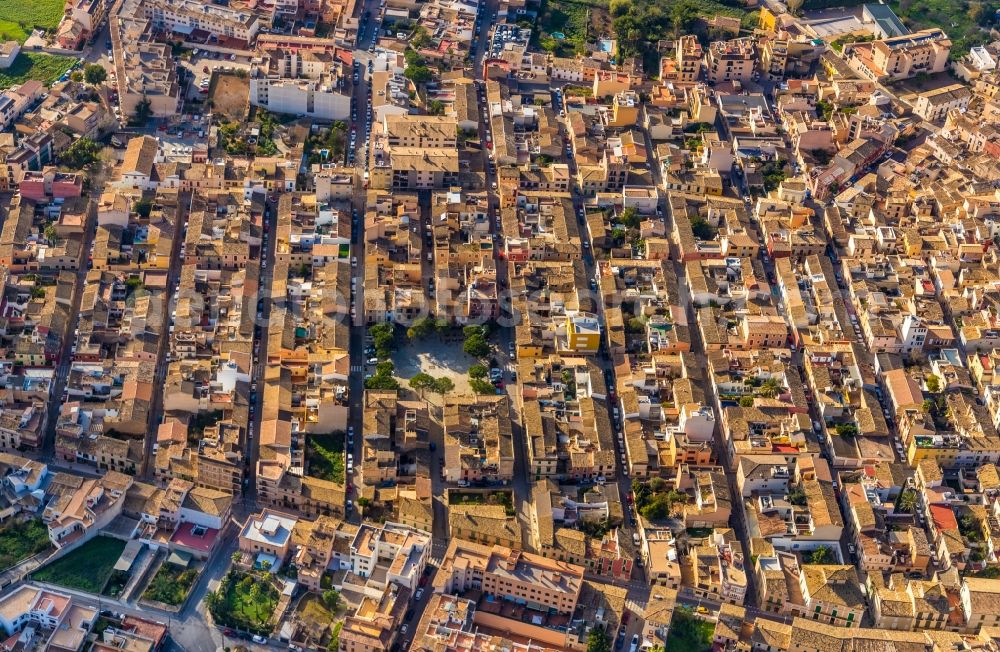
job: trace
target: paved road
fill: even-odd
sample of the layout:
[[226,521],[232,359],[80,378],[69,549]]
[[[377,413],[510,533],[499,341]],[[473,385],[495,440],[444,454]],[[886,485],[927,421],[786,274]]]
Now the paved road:
[[[186,226],[192,197],[190,192],[178,194],[178,203],[171,254],[171,262],[168,270],[166,292],[173,293],[179,285],[179,276],[183,263],[180,259],[179,252],[184,238],[183,234]],[[149,412],[149,420],[146,435],[144,439],[144,455],[140,476],[147,481],[152,480],[153,472],[151,465],[155,461],[153,447],[156,440],[158,427],[162,420],[162,391],[154,391]],[[157,387],[162,387],[169,364],[165,356],[169,352],[171,336],[169,329],[173,320],[172,315],[175,308],[175,300],[168,294],[166,303],[167,309],[163,311],[161,334],[158,345],[154,377]]]
[[[354,196],[352,204],[352,261],[356,259],[357,263],[352,269],[354,288],[351,304],[356,313],[351,319],[351,330],[349,352],[351,371],[349,378],[349,394],[351,398],[348,423],[354,434],[354,445],[345,449],[353,454],[355,463],[354,474],[347,475],[348,484],[357,488],[360,484],[360,464],[363,440],[362,436],[365,356],[364,352],[366,328],[363,317],[365,241],[364,234],[366,193],[362,180],[369,159],[365,154],[370,132],[365,125],[371,105],[368,64],[371,59],[368,52],[359,48],[355,53],[355,60],[360,62],[359,71],[359,83],[353,85],[352,91],[358,120],[351,123],[357,139],[354,149],[356,175]],[[361,16],[366,11],[370,12],[371,18],[366,25],[366,29],[359,32],[359,46],[370,44],[375,32],[378,12],[378,0],[367,0],[356,4],[355,16]],[[360,522],[360,514],[356,509],[347,518],[354,523]],[[353,502],[357,494],[352,491],[346,497]]]
[[56,434],[56,425],[63,402],[61,398],[66,387],[66,383],[72,360],[71,350],[75,345],[76,338],[74,333],[78,327],[80,309],[88,271],[85,257],[90,250],[96,230],[96,201],[92,198],[89,203],[83,228],[83,240],[81,251],[80,269],[77,270],[66,330],[61,339],[57,366],[46,407],[46,422],[41,444],[41,458],[47,461],[53,459]]

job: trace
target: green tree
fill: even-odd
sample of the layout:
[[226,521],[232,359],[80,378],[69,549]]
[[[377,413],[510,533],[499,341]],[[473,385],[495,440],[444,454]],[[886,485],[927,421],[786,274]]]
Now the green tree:
[[632,207],[628,207],[623,210],[619,218],[619,221],[628,228],[632,229],[639,228],[642,221],[642,217],[636,208]]
[[467,354],[477,358],[484,358],[490,354],[490,346],[482,333],[477,333],[467,337],[463,345],[463,351]]
[[428,67],[422,64],[407,66],[404,71],[404,76],[418,86],[425,84],[432,79],[432,73]]
[[632,4],[631,0],[611,0],[609,4],[609,12],[613,19],[628,14],[632,8]]
[[917,492],[909,487],[901,493],[896,506],[897,511],[904,513],[913,513],[917,505]]
[[697,215],[691,218],[691,225],[693,234],[698,238],[702,240],[714,240],[717,234],[716,229],[709,224],[704,218],[699,215]]
[[135,113],[132,119],[133,126],[144,126],[152,116],[151,103],[149,99],[145,97],[137,103]]
[[481,364],[474,364],[469,368],[468,372],[469,378],[478,378],[482,379],[486,378],[488,374],[488,370],[486,366]]
[[835,430],[839,436],[847,438],[856,437],[859,433],[857,426],[853,424],[836,424]]
[[436,324],[436,320],[431,317],[424,317],[415,320],[407,330],[407,337],[412,340],[426,337],[434,332]]
[[820,100],[816,102],[816,111],[818,115],[822,120],[827,121],[831,118],[834,110],[834,106],[831,102],[824,100]]
[[485,395],[495,394],[496,390],[495,386],[487,380],[480,378],[471,378],[469,382],[471,388],[476,394]]
[[105,68],[98,64],[87,64],[84,70],[84,78],[88,84],[94,85],[98,85],[104,82],[107,78],[107,72]]
[[430,44],[431,40],[429,35],[426,29],[423,25],[419,25],[414,31],[410,41],[413,48],[419,49],[425,47]]
[[455,386],[454,382],[448,377],[442,377],[435,379],[431,391],[437,394],[443,395],[451,392],[454,390]]
[[830,548],[826,546],[820,546],[809,553],[807,563],[817,565],[829,564],[834,563],[835,559]]
[[754,396],[744,396],[740,397],[739,402],[740,407],[753,407],[754,403]]
[[153,205],[152,201],[145,199],[140,199],[132,205],[133,210],[143,219],[147,219],[151,213]]
[[208,591],[204,597],[205,604],[214,615],[221,602],[221,597],[217,591]]
[[400,387],[399,382],[391,376],[381,375],[373,375],[373,376],[365,380],[365,388],[372,390],[398,390]]
[[626,330],[631,333],[644,333],[646,329],[646,321],[639,317],[631,317],[626,323]]
[[933,393],[937,393],[941,390],[939,377],[935,374],[929,374],[926,379],[926,385],[929,392]]
[[594,626],[589,632],[587,642],[587,652],[611,652],[611,643],[607,634],[603,628]]
[[265,591],[264,584],[259,581],[253,581],[249,590],[249,598],[255,603],[259,603],[265,595]]
[[341,597],[338,591],[332,588],[322,592],[322,599],[324,604],[331,612],[335,612],[340,605]]
[[73,142],[60,156],[61,162],[66,166],[72,169],[79,170],[99,160],[101,151],[101,146],[90,138],[82,137]]
[[390,356],[392,351],[395,338],[395,330],[393,325],[388,322],[381,322],[370,327],[368,333],[372,338],[377,357],[382,358],[386,358]]
[[428,374],[422,372],[416,374],[409,379],[408,383],[411,388],[422,393],[425,390],[432,389],[435,385],[435,378]]
[[429,102],[427,108],[428,114],[434,116],[439,116],[444,115],[445,111],[445,103],[439,100],[435,99]]

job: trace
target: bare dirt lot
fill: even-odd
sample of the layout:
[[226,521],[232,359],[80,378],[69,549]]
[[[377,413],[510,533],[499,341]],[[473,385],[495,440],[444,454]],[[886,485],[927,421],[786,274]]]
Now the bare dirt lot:
[[246,118],[249,107],[249,81],[234,74],[214,74],[209,94],[214,112],[222,115],[231,121],[242,121]]

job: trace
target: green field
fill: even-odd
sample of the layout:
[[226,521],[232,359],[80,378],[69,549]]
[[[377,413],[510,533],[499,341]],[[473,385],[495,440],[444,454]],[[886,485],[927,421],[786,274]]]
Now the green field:
[[20,24],[28,32],[35,28],[51,30],[57,27],[64,13],[64,0],[3,0],[0,4],[0,23],[8,21]]
[[93,593],[100,593],[106,585],[115,565],[126,545],[124,541],[102,536],[98,536],[33,574],[34,579],[40,581]]
[[8,568],[25,559],[45,550],[51,546],[48,536],[47,528],[39,518],[26,522],[13,523],[0,530],[0,567]]
[[345,479],[344,446],[344,438],[341,433],[322,435],[307,435],[306,447],[307,475],[336,483],[343,484]]
[[149,584],[142,596],[145,599],[174,606],[178,606],[183,602],[198,576],[198,572],[193,569],[184,569],[169,563],[163,563]]
[[715,628],[712,623],[697,618],[688,608],[678,607],[674,612],[665,647],[665,652],[706,652],[712,648],[712,642]]
[[46,84],[50,84],[71,68],[75,61],[73,58],[31,52],[29,53],[21,52],[11,67],[5,70],[0,70],[0,90],[19,85],[29,80],[37,80]]
[[951,59],[957,59],[967,53],[971,47],[987,42],[990,34],[979,26],[993,21],[992,10],[990,4],[972,0],[895,0],[889,5],[906,26],[913,30],[937,27],[943,29],[952,40]]
[[[577,53],[585,52],[584,43],[595,41],[598,37],[610,35],[610,21],[606,0],[544,0],[541,6],[538,23],[539,28],[538,39],[540,47],[559,56],[570,57]],[[558,39],[550,36],[556,32],[565,35],[565,39]]]
[[5,41],[14,40],[23,43],[26,39],[28,34],[22,26],[15,22],[4,20],[0,20],[0,41]]
[[223,625],[257,633],[268,634],[270,630],[269,622],[277,604],[279,595],[277,590],[270,581],[262,577],[231,570],[221,581],[219,589],[206,596],[207,604],[216,622]]

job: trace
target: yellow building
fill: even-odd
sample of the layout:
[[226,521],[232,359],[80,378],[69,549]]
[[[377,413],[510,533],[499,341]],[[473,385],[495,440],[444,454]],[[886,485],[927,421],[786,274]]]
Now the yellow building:
[[564,339],[559,338],[562,349],[567,352],[584,353],[595,353],[599,350],[601,338],[600,322],[596,315],[588,313],[567,314],[564,327],[565,333]]
[[640,102],[638,95],[633,91],[622,91],[613,97],[612,115],[608,126],[617,127],[626,127],[633,126],[638,123]]

